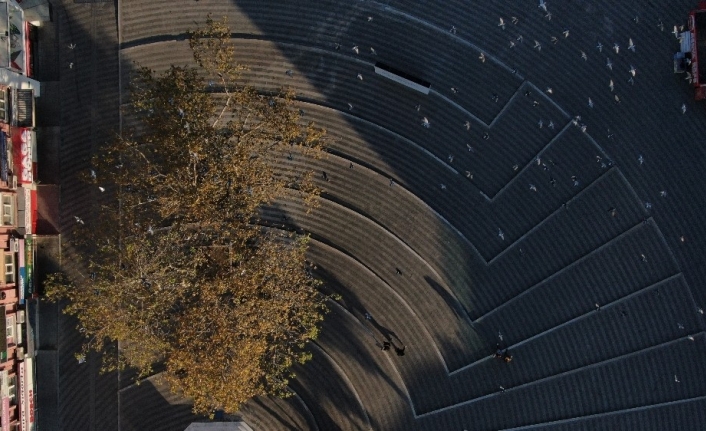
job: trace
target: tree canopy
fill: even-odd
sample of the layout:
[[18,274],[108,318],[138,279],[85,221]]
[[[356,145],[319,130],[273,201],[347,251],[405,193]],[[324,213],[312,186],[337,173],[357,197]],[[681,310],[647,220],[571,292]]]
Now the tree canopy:
[[293,150],[318,158],[324,154],[325,131],[313,124],[303,122],[291,91],[283,89],[274,94],[263,93],[240,82],[241,67],[234,62],[234,48],[226,22],[209,19],[204,27],[189,33],[194,65],[174,66],[159,73],[144,67],[137,70],[131,84],[131,98],[125,117],[132,120],[132,132],[125,131],[97,152],[84,179],[100,191],[91,214],[78,219],[71,243],[85,266],[85,274],[72,277],[59,273],[49,276],[44,289],[50,298],[67,300],[64,312],[76,316],[86,339],[83,351],[102,351],[119,341],[119,355],[104,355],[104,370],[136,367],[140,379],[152,374],[155,363],[163,364],[163,376],[173,390],[193,399],[195,413],[208,413],[217,408],[234,413],[245,400],[261,394],[286,395],[292,365],[309,359],[305,344],[316,337],[326,309],[326,296],[320,292],[318,281],[312,278],[305,257],[307,238],[262,227],[257,221],[257,208],[282,196],[286,190],[295,190],[313,209],[319,192],[312,182],[312,172],[288,171],[281,162]]

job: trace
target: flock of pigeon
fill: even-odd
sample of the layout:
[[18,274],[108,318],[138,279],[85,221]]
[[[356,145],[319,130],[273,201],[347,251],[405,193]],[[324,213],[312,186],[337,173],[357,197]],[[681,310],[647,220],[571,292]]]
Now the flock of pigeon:
[[[605,46],[599,40],[594,47],[598,55],[605,56],[605,66],[613,72],[614,66],[611,56],[620,56],[622,48],[620,42],[615,42],[610,46]],[[500,17],[497,26],[504,30],[510,25],[517,25],[521,19],[513,15],[507,22],[505,18]],[[621,98],[616,92],[616,84],[613,77],[608,79],[607,86],[617,104],[621,104]],[[634,85],[639,70],[631,63],[627,73],[627,83]],[[545,0],[540,0],[538,8],[543,14],[544,18],[549,21],[553,18]],[[581,122],[581,116],[576,114],[570,122],[583,132],[587,132],[588,125]],[[556,126],[554,121],[540,118],[537,123],[540,128],[546,127],[553,130]],[[523,43],[524,37],[519,34],[509,40],[509,48],[514,48]],[[627,41],[626,49],[633,54],[637,52],[637,46],[631,36]],[[420,120],[421,126],[428,129],[431,127],[431,121],[426,116],[422,116]],[[587,97],[586,103],[589,109],[593,109],[596,105],[592,97]],[[532,48],[539,52],[542,50],[542,43],[535,39]],[[584,50],[580,50],[580,55],[583,61],[589,62],[589,54]],[[561,33],[561,38],[565,39],[569,38],[571,33],[567,27]],[[478,58],[484,64],[488,58],[486,53],[480,52]],[[683,28],[674,27],[673,33],[678,39]],[[361,52],[361,46],[355,45],[351,49],[358,56]],[[560,37],[550,36],[550,42],[555,45],[560,41]],[[612,165],[611,161],[604,161],[598,156],[599,161],[603,167]],[[579,182],[576,176],[572,176],[571,181],[574,186],[578,186]],[[452,25],[448,31],[452,34],[457,34],[457,28]],[[471,123],[467,120],[463,125],[467,130],[471,130]],[[554,93],[553,88],[547,87],[545,91],[549,96]],[[458,94],[460,90],[456,87],[449,88],[453,94]],[[537,165],[547,168],[546,165],[537,157]],[[664,32],[664,24],[660,20],[657,27]],[[370,55],[377,55],[376,49],[369,47]],[[530,183],[529,190],[536,192],[537,186]],[[468,152],[475,152],[474,147],[467,143]],[[354,105],[350,101],[347,105],[350,112],[354,109]],[[361,81],[365,78],[360,73],[356,74],[357,79]],[[642,155],[637,158],[640,164],[644,164],[644,159]],[[453,163],[454,155],[448,155],[448,162]],[[686,104],[682,104],[681,109],[682,114],[686,112]],[[293,77],[293,73],[290,69],[285,72],[289,77]],[[490,138],[487,131],[483,136],[484,141]],[[504,240],[503,232],[499,229],[498,236]],[[334,47],[337,51],[341,49],[341,45],[337,43]],[[373,21],[373,16],[367,16],[367,22]],[[496,103],[499,97],[493,93],[493,99]],[[639,16],[632,19],[635,23],[639,23]],[[421,111],[421,105],[416,105],[416,112]],[[472,179],[472,174],[467,171],[466,176]],[[446,191],[446,186],[441,183],[441,189]],[[515,165],[513,169],[517,172],[519,166]],[[660,195],[665,196],[667,192],[661,191]],[[691,79],[691,75],[687,74],[687,80]],[[608,137],[612,138],[613,134],[609,132]],[[534,106],[540,104],[536,100]],[[646,202],[645,206],[652,206]],[[513,68],[513,73],[517,72]]]

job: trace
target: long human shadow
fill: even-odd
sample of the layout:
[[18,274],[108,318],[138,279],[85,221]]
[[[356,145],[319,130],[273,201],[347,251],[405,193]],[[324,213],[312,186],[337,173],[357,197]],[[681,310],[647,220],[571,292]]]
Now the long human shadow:
[[378,322],[374,315],[367,310],[358,298],[358,294],[338,280],[334,272],[327,269],[319,264],[315,272],[316,276],[323,281],[326,289],[331,293],[340,295],[340,299],[339,304],[359,320],[364,329],[372,335],[378,347],[382,347],[382,344],[376,335],[370,330],[372,329],[386,341],[396,341],[403,344],[399,336],[391,329],[386,327]]
[[[344,283],[339,281],[335,273],[323,267],[319,263],[315,272],[315,276],[324,282],[325,290],[332,294],[337,294],[341,298],[336,302],[351,315],[359,321],[364,330],[370,334],[373,341],[378,348],[383,348],[382,342],[387,341],[392,343],[397,342],[399,346],[404,344],[396,332],[388,328],[381,324],[376,320],[374,315],[370,314],[366,308],[358,298],[358,293]],[[390,386],[397,389],[397,385],[386,375],[382,374],[383,378],[387,381]],[[377,369],[368,369],[369,372],[379,373],[381,370]],[[323,330],[326,330],[326,323],[324,323]],[[397,393],[401,396],[407,396],[399,392]],[[377,334],[371,330],[376,330]]]

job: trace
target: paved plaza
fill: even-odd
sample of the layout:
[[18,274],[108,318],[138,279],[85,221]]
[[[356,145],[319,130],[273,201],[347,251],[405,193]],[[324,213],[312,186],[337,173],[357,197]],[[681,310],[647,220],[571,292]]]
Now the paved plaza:
[[[492,1],[326,0],[139,0],[107,2],[54,1],[53,18],[43,49],[56,50],[52,82],[47,83],[61,107],[61,213],[65,230],[94,197],[76,178],[87,167],[89,154],[120,128],[128,79],[138,65],[160,70],[191,62],[186,31],[207,18],[227,16],[236,44],[236,59],[249,68],[243,78],[261,91],[294,88],[305,118],[327,129],[331,141],[328,157],[314,161],[295,153],[279,162],[284,170],[315,170],[323,190],[320,207],[310,213],[295,193],[261,210],[263,226],[311,234],[310,260],[329,291],[341,295],[327,316],[319,339],[311,346],[313,361],[295,369],[294,396],[285,400],[258,398],[246,404],[239,416],[255,430],[453,430],[702,430],[706,428],[706,232],[705,222],[706,106],[693,100],[693,88],[672,70],[672,54],[679,46],[671,28],[684,23],[696,0],[614,2],[607,0],[548,1],[546,13],[535,0]],[[183,430],[194,420],[188,401],[170,394],[154,377],[136,387],[127,373],[99,375],[97,356],[79,366],[73,355],[82,341],[73,321],[42,303],[42,324],[56,338],[38,358],[40,429],[83,431]],[[379,61],[432,84],[428,96],[374,73]],[[513,358],[509,363],[493,356],[498,346]],[[380,347],[387,340],[395,347],[383,352]]]

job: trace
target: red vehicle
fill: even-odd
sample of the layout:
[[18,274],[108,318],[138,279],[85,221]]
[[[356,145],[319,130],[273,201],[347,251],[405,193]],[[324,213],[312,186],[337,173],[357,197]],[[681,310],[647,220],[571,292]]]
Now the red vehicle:
[[674,73],[687,73],[687,78],[695,88],[695,100],[701,100],[706,99],[706,1],[702,1],[697,8],[689,13],[688,28],[685,32],[683,28],[678,30],[676,25],[673,32],[680,42],[680,51],[674,55]]

